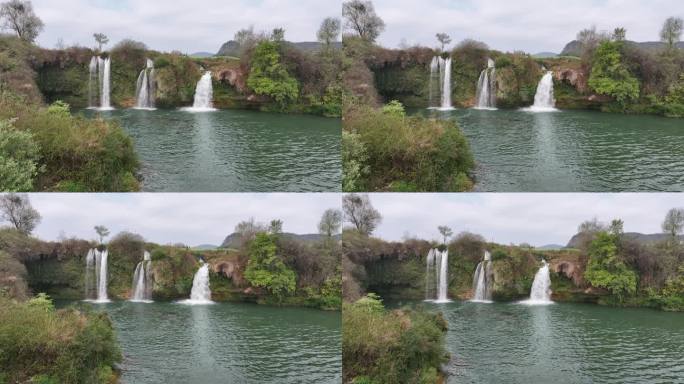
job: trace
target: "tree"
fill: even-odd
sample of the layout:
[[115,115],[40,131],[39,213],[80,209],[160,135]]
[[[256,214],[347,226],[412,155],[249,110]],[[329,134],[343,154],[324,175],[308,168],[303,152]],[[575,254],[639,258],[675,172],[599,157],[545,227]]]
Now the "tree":
[[385,29],[385,23],[375,12],[374,7],[371,1],[351,0],[343,3],[342,15],[346,19],[345,26],[364,40],[368,42],[374,42]]
[[2,219],[11,223],[14,228],[24,234],[29,235],[41,221],[41,217],[38,211],[31,206],[28,196],[24,194],[18,194],[11,193],[0,196],[0,210]]
[[8,121],[0,121],[0,191],[28,191],[32,189],[34,177],[38,174],[39,168],[38,163],[40,155],[38,145],[33,139],[31,132],[17,130],[13,125],[12,120]]
[[453,232],[451,228],[447,226],[439,226],[438,229],[441,235],[443,236],[444,240],[444,244],[446,244],[449,237],[453,236]]
[[615,219],[610,222],[609,229],[608,228],[609,233],[617,238],[621,237],[623,235],[624,231],[624,221],[620,219]]
[[676,43],[680,40],[684,26],[684,22],[682,18],[676,17],[670,17],[665,21],[662,29],[660,33],[661,41],[667,44],[670,50],[674,49]]
[[334,235],[339,233],[342,221],[342,211],[335,209],[329,209],[324,212],[318,225],[319,233],[326,236],[330,238]]
[[95,33],[93,36],[96,41],[98,44],[98,51],[102,51],[103,44],[104,45],[105,45],[109,43],[109,39],[105,34],[101,33]]
[[599,221],[595,216],[593,219],[585,221],[578,226],[578,233],[584,233],[591,234],[606,230],[605,225]]
[[271,40],[278,43],[281,43],[285,41],[285,30],[282,28],[274,28],[271,34]]
[[622,61],[621,49],[623,44],[622,42],[617,42],[605,41],[599,45],[594,56],[594,60],[590,77],[588,81],[588,85],[599,94],[607,95],[612,97],[622,104],[629,100],[633,100],[638,98],[640,93],[640,84],[638,79],[630,73],[629,68]]
[[589,249],[589,261],[584,276],[587,281],[596,287],[606,288],[622,302],[624,295],[630,295],[636,293],[637,285],[637,274],[625,264],[618,254],[618,245],[619,239],[615,236],[604,231],[598,233],[597,237],[591,243]]
[[279,219],[275,219],[270,222],[269,231],[270,233],[275,235],[282,234],[283,230],[283,221]]
[[684,208],[674,208],[669,210],[662,224],[663,233],[667,234],[673,238],[675,238],[679,235],[684,231]]
[[583,30],[578,33],[576,39],[580,44],[581,49],[581,53],[582,59],[586,62],[590,62],[598,45],[603,41],[608,40],[608,35],[603,32],[598,32],[595,25],[591,27]]
[[625,41],[626,39],[626,29],[622,27],[619,27],[614,29],[613,36],[612,35],[613,40],[618,41]]
[[269,96],[279,103],[282,109],[289,102],[297,99],[299,92],[299,85],[296,79],[289,74],[286,67],[280,61],[281,56],[278,50],[278,43],[270,41],[261,41],[256,47],[252,56],[251,68],[249,76],[247,80],[247,84],[256,94]]
[[317,34],[318,41],[323,44],[326,48],[326,50],[330,48],[332,42],[337,41],[339,35],[341,30],[341,23],[338,18],[328,17],[323,21]]
[[444,51],[444,47],[449,44],[450,44],[452,40],[451,39],[449,35],[445,33],[439,33],[435,35],[437,39],[440,43],[441,45],[441,50]]
[[105,237],[109,236],[110,232],[105,226],[97,225],[99,226],[95,226],[94,229],[99,237],[100,239],[100,244],[102,244]]
[[348,194],[343,196],[343,208],[345,219],[351,223],[361,233],[369,237],[382,220],[382,216],[372,205],[368,196],[369,195]]
[[44,25],[41,19],[34,13],[31,1],[27,0],[11,0],[0,4],[0,20],[2,20],[2,28],[11,30],[16,33],[19,38],[28,42],[34,42],[43,29]]
[[253,286],[260,287],[264,287],[280,300],[285,295],[294,292],[296,288],[296,275],[294,271],[288,268],[280,258],[276,254],[277,249],[274,237],[266,233],[259,233],[250,244],[249,251],[249,260],[244,275],[245,279],[250,282]]
[[244,245],[255,237],[257,233],[263,233],[268,231],[265,225],[261,223],[257,223],[252,216],[249,220],[238,223],[235,227],[234,232],[239,235],[240,241],[240,246]]

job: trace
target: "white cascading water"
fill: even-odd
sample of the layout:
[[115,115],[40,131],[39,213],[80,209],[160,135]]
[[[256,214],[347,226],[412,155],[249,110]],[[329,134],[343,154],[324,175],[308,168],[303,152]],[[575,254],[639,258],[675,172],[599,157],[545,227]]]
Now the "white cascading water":
[[490,110],[496,109],[496,71],[494,61],[488,58],[488,67],[482,71],[478,81],[476,99],[477,101],[475,109]]
[[137,266],[134,274],[133,283],[133,294],[130,301],[137,302],[152,302],[151,268],[151,258],[149,252],[145,251],[144,250],[143,259]]
[[98,78],[99,80],[98,71],[98,58],[94,56],[91,59],[89,66],[89,80],[88,89],[89,95],[88,102],[88,106],[90,109],[97,108],[97,101],[99,94],[99,87]]
[[433,301],[437,303],[446,303],[451,301],[448,298],[448,250],[442,252],[437,249],[431,249],[428,254],[426,260],[426,301]]
[[450,302],[447,295],[448,287],[448,250],[443,251],[445,252],[441,252],[440,263],[440,272],[439,279],[438,294],[436,302],[439,303],[443,303]]
[[211,72],[207,71],[200,79],[196,87],[193,106],[188,108],[181,109],[188,112],[205,112],[216,111],[213,107],[213,88]]
[[102,66],[101,72],[102,76],[101,84],[100,105],[99,110],[112,110],[110,98],[111,96],[111,58],[107,58],[105,59],[99,59],[98,64]]
[[538,85],[535,97],[534,105],[524,110],[534,112],[553,112],[558,110],[555,107],[553,76],[553,72],[549,71],[543,76]]
[[430,108],[436,106],[435,99],[435,89],[441,89],[440,80],[439,64],[439,60],[436,55],[432,60],[430,66],[429,91],[429,100],[428,104]]
[[[430,64],[429,95],[429,109],[450,110],[454,109],[452,106],[451,89],[451,74],[452,62],[451,58],[445,59],[439,56],[434,56]],[[435,102],[435,88],[439,89],[440,100]]]
[[142,70],[137,80],[136,97],[136,105],[135,109],[148,110],[155,110],[155,75],[154,62],[147,58],[146,64],[146,68]]
[[444,73],[443,82],[441,110],[449,110],[453,109],[452,105],[451,86],[451,76],[452,60],[449,56],[446,60],[444,64]]
[[202,265],[196,273],[193,280],[193,285],[191,291],[190,299],[181,301],[180,303],[190,305],[197,305],[214,304],[211,300],[211,293],[209,281],[209,264],[202,262]]
[[425,300],[430,302],[435,295],[434,291],[435,285],[435,272],[434,274],[435,266],[435,249],[430,249],[426,259],[426,277]]
[[90,249],[86,257],[85,285],[85,300],[97,298],[96,297],[95,276],[96,276],[95,269],[95,249]]
[[491,256],[489,252],[485,250],[484,260],[479,263],[473,277],[473,295],[472,302],[491,303],[491,283],[492,269]]
[[105,248],[104,252],[96,249],[90,249],[86,257],[86,265],[85,286],[86,300],[102,303],[109,302],[107,291],[107,282],[108,252]]
[[551,287],[550,272],[548,263],[544,260],[542,260],[543,264],[536,274],[533,282],[529,299],[521,302],[521,303],[529,305],[543,305],[554,304],[551,300],[551,293],[552,295]]

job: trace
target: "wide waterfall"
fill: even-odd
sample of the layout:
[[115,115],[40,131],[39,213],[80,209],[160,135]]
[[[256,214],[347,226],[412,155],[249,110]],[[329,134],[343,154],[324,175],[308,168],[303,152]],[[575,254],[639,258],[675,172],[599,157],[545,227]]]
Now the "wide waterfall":
[[428,254],[426,262],[426,301],[433,301],[439,303],[451,302],[448,298],[448,249],[442,252],[437,249],[431,249]]
[[553,112],[558,111],[555,107],[553,76],[553,72],[549,71],[543,76],[538,85],[535,97],[534,105],[523,110],[533,112]]
[[90,249],[86,257],[85,288],[86,300],[102,303],[109,302],[107,291],[107,276],[108,250],[99,251],[98,249]]
[[475,109],[492,110],[496,109],[496,70],[494,61],[488,58],[488,67],[482,71],[477,86],[476,104]]
[[543,305],[554,304],[551,300],[551,286],[549,264],[544,260],[542,260],[543,264],[536,274],[533,282],[529,299],[521,302],[521,303],[529,305]]
[[[429,91],[429,105],[430,109],[449,110],[453,110],[451,95],[452,91],[451,82],[451,74],[452,62],[451,58],[445,59],[439,56],[435,56],[432,60],[430,66]],[[440,100],[436,100],[436,89],[439,89]]]
[[[111,103],[111,58],[104,59],[100,57],[94,56],[91,60],[89,67],[89,108],[101,110],[113,110]],[[97,77],[97,87],[94,85]],[[99,99],[99,105],[96,103]]]
[[146,64],[146,68],[141,71],[137,81],[136,96],[136,105],[135,109],[148,110],[155,110],[155,73],[154,62],[147,58]]
[[194,276],[190,299],[181,301],[180,303],[190,305],[197,305],[214,304],[211,300],[211,293],[209,279],[209,264],[202,262],[201,266]]
[[196,87],[193,106],[191,107],[181,109],[190,112],[205,112],[216,111],[213,107],[213,88],[211,72],[207,71],[201,78]]
[[489,252],[485,250],[484,259],[478,265],[473,277],[473,295],[472,302],[491,303],[492,299],[491,287],[493,278],[491,256]]
[[144,250],[143,259],[137,266],[133,278],[133,293],[130,301],[137,302],[143,302],[147,303],[152,302],[152,292],[151,269],[151,258],[149,252],[145,251]]

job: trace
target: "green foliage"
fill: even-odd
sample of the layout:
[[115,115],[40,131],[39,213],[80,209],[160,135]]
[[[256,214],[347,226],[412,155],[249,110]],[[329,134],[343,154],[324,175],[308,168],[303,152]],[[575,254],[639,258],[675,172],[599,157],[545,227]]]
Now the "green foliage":
[[665,114],[670,117],[684,117],[684,74],[681,74],[678,82],[674,83],[670,86],[668,94],[665,99],[664,107],[666,111]]
[[256,94],[270,96],[283,107],[288,103],[296,100],[299,93],[299,85],[296,79],[289,74],[286,67],[281,62],[277,43],[270,41],[261,41],[255,48],[252,57],[250,73],[246,83]]
[[619,237],[615,235],[604,232],[599,232],[591,243],[588,251],[589,257],[589,261],[584,276],[586,280],[594,286],[604,288],[608,290],[621,301],[626,295],[632,295],[636,293],[638,277],[636,273],[627,266],[618,253],[618,247]]
[[364,189],[362,183],[364,179],[368,174],[370,169],[366,162],[368,161],[368,156],[367,151],[362,141],[360,135],[343,131],[342,134],[342,154],[343,174],[342,187],[345,192],[359,192]]
[[278,299],[282,299],[285,295],[293,293],[296,287],[296,276],[295,272],[288,268],[276,254],[276,247],[274,236],[264,233],[258,233],[250,244],[249,249],[250,256],[247,267],[244,274],[246,280],[250,282],[253,286],[265,288]]
[[387,104],[382,107],[382,112],[387,115],[398,117],[405,117],[406,113],[404,107],[401,102],[400,102],[396,100],[392,100]]
[[39,170],[38,162],[39,158],[39,148],[31,133],[17,130],[14,126],[12,120],[0,121],[0,190],[8,192],[24,191],[28,191],[32,189],[34,179],[37,175]]
[[598,93],[610,96],[616,99],[620,104],[624,104],[627,100],[633,100],[638,98],[640,93],[640,84],[638,79],[631,74],[627,66],[623,63],[621,51],[624,43],[612,41],[606,41],[600,44],[595,54],[590,78],[587,84]]
[[112,366],[122,359],[111,322],[106,314],[83,313],[73,309],[68,309],[56,311],[51,308],[52,304],[48,298],[42,296],[26,304],[15,303],[0,297],[0,346],[0,362],[6,382],[26,382],[57,383],[103,383],[110,382],[115,378]]
[[439,382],[438,370],[441,364],[448,360],[448,355],[444,347],[444,337],[446,329],[446,323],[440,314],[433,314],[421,311],[406,310],[386,311],[378,297],[374,295],[370,295],[352,304],[345,304],[342,312],[343,324],[343,374],[345,382],[362,383],[425,383],[435,384]]
[[51,300],[47,294],[43,293],[39,293],[38,295],[31,299],[27,302],[27,306],[31,308],[36,308],[45,312],[50,312],[54,311],[54,306]]
[[60,100],[57,100],[48,107],[47,110],[48,113],[60,118],[69,117],[70,115],[70,106],[66,103]]

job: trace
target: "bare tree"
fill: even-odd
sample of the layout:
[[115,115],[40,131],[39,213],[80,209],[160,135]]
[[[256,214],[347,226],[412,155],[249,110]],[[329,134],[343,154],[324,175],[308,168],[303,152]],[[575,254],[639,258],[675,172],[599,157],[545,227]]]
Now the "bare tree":
[[329,209],[324,212],[321,218],[319,225],[318,224],[319,233],[328,237],[332,237],[333,235],[338,234],[341,226],[342,220],[342,212],[338,210],[334,209]]
[[619,28],[615,28],[612,36],[613,40],[618,41],[625,41],[626,39],[626,29],[621,27],[617,27]]
[[592,58],[594,53],[596,49],[600,43],[609,39],[609,36],[604,32],[597,32],[596,25],[578,32],[576,40],[579,41],[581,49],[581,54],[583,59],[588,60]]
[[593,219],[585,221],[578,226],[578,233],[583,233],[590,234],[605,231],[607,227],[595,217]]
[[100,239],[100,244],[103,244],[103,241],[105,237],[109,236],[110,232],[109,229],[104,226],[100,225],[96,226],[95,225],[94,229],[99,237]]
[[453,232],[451,228],[447,226],[439,226],[438,229],[444,240],[444,244],[447,244],[447,239],[453,235]]
[[330,47],[332,42],[337,41],[341,31],[341,21],[337,18],[330,17],[325,19],[324,19],[317,34],[318,41],[324,45],[325,45],[326,49]]
[[104,45],[105,45],[109,43],[109,39],[105,34],[101,33],[95,33],[93,36],[96,41],[98,44],[98,51],[102,51],[103,44]]
[[450,36],[448,34],[444,33],[439,33],[435,35],[437,39],[440,43],[441,45],[441,50],[444,51],[444,48],[445,46],[450,44],[452,40]]
[[0,211],[2,219],[11,223],[13,227],[24,234],[29,235],[41,221],[41,215],[31,205],[27,194],[18,194],[10,193],[0,196]]
[[41,19],[34,13],[31,1],[27,0],[11,0],[0,4],[0,18],[2,21],[2,28],[14,31],[18,37],[27,42],[34,42],[43,29],[44,25]]
[[372,205],[368,196],[368,195],[348,194],[343,196],[343,208],[345,219],[348,221],[361,233],[368,236],[375,230],[382,220],[382,216]]
[[662,225],[663,232],[669,235],[674,238],[680,234],[684,231],[684,208],[674,208],[669,210],[667,214]]
[[275,219],[270,222],[269,228],[269,232],[272,234],[281,234],[283,231],[283,221],[279,219]]
[[364,40],[370,42],[374,42],[385,29],[385,23],[376,13],[373,5],[371,1],[353,0],[343,2],[343,7],[342,16],[346,19],[345,26]]
[[668,44],[669,49],[673,49],[680,40],[684,26],[684,22],[682,18],[676,17],[671,17],[666,20],[660,33],[661,41]]
[[281,28],[274,28],[271,34],[271,40],[278,43],[286,41],[285,40],[285,29]]

